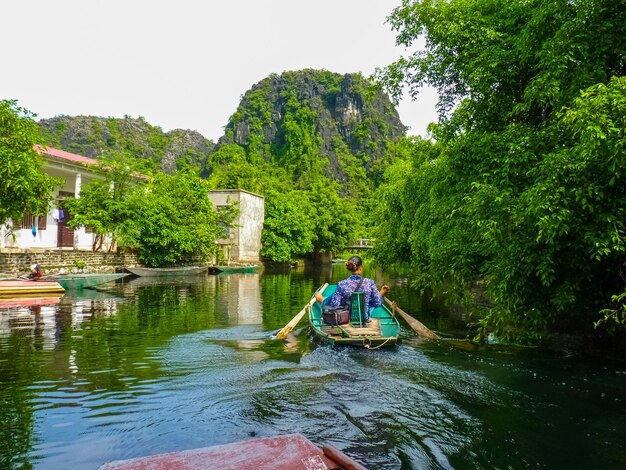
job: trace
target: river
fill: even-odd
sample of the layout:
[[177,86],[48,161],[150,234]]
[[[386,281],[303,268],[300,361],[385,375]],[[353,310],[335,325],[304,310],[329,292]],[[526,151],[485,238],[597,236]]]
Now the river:
[[[56,303],[39,307],[0,308],[0,468],[95,469],[110,461],[297,432],[319,445],[330,443],[371,469],[554,469],[626,469],[626,363],[586,359],[567,352],[549,353],[530,348],[491,344],[472,352],[443,343],[418,339],[402,320],[401,343],[392,349],[371,350],[318,346],[308,337],[305,319],[286,341],[270,340],[270,333],[285,325],[306,303],[316,286],[345,277],[345,269],[329,268],[322,271],[295,269],[259,274],[204,275],[160,281],[140,277],[67,294]],[[397,299],[402,308],[441,333],[457,333],[463,329],[463,313],[431,308],[404,280],[379,274],[375,280],[391,284],[390,298]]]

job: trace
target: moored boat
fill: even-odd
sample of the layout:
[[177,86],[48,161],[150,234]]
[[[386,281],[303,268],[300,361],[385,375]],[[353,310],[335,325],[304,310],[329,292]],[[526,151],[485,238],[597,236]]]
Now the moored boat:
[[64,293],[65,289],[57,282],[52,281],[30,280],[5,279],[0,281],[0,296],[9,296],[35,294],[60,293]]
[[208,270],[210,274],[241,273],[256,273],[259,269],[259,265],[242,265],[240,266],[235,265],[231,266],[209,266]]
[[[397,343],[400,329],[399,323],[396,317],[384,304],[372,310],[370,324],[352,320],[344,324],[338,325],[330,325],[324,322],[322,308],[320,302],[313,302],[308,310],[309,323],[313,334],[325,344],[350,345],[368,348],[376,348],[392,346]],[[325,298],[331,296],[337,288],[337,284],[329,284],[323,292]],[[314,295],[311,300],[315,300]]]
[[129,275],[129,273],[79,273],[75,274],[57,274],[44,276],[42,280],[58,282],[64,289],[69,290],[71,289],[76,290],[92,287],[119,279]]
[[149,277],[163,277],[183,275],[188,275],[199,274],[207,271],[207,266],[184,266],[182,267],[163,268],[129,267],[125,268],[130,272],[138,276]]
[[277,437],[257,438],[223,445],[168,453],[108,463],[100,467],[101,470],[177,469],[181,470],[202,469],[241,470],[301,470],[346,468],[357,470],[366,470],[363,466],[332,446],[325,444],[321,449],[301,434],[292,434]]

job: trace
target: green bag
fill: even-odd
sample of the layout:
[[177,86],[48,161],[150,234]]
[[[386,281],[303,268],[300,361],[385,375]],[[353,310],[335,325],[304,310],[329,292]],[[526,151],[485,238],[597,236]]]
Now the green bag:
[[360,291],[360,288],[364,278],[362,276],[361,279],[357,285],[354,292],[351,294],[350,303],[348,309],[350,312],[350,319],[351,323],[356,323],[360,325],[364,324],[366,319],[365,314],[365,299],[364,292]]
[[364,292],[359,291],[351,293],[350,318],[351,323],[357,323],[361,325],[365,324],[366,317],[365,306],[365,297]]

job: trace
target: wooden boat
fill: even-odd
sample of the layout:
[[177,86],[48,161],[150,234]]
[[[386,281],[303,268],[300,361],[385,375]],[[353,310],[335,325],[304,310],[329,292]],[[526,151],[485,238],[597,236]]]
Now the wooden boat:
[[77,290],[96,286],[104,283],[111,282],[129,275],[129,273],[98,273],[82,274],[58,274],[45,276],[41,279],[48,281],[54,281],[59,283],[64,289],[68,290],[72,289]]
[[199,274],[207,271],[207,266],[184,266],[182,267],[163,268],[129,267],[125,268],[130,272],[138,276],[149,277],[163,277],[185,275],[190,275]]
[[65,289],[57,282],[52,281],[30,280],[6,279],[0,281],[0,296],[6,297],[9,296],[36,294],[59,293],[64,293]]
[[238,266],[232,265],[234,266],[209,266],[208,270],[210,274],[235,273],[255,273],[259,271],[259,266],[255,265],[244,265]]
[[99,470],[142,470],[147,469],[160,470],[171,469],[184,470],[209,469],[232,470],[300,470],[344,469],[367,470],[363,466],[329,444],[320,449],[300,433],[282,436],[252,439],[235,443],[168,453],[133,459],[110,462],[101,466]]
[[[371,323],[362,325],[352,322],[343,325],[331,326],[324,323],[322,316],[322,305],[318,302],[313,302],[308,311],[309,322],[313,334],[325,344],[338,345],[348,345],[359,346],[372,349],[391,346],[397,343],[400,327],[398,320],[384,304],[374,309],[371,314]],[[333,294],[337,287],[337,284],[329,284],[323,292],[325,299]]]

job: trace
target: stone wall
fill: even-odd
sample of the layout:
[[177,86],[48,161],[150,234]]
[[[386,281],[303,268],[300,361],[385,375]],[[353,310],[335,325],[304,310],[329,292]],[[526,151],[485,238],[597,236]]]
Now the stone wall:
[[53,274],[58,272],[60,268],[65,268],[70,272],[75,266],[75,261],[82,261],[86,264],[85,272],[115,272],[126,266],[132,267],[140,265],[135,254],[127,253],[112,253],[77,250],[52,250],[32,250],[16,252],[0,252],[0,273],[9,274],[25,273],[30,271],[30,265],[37,263],[42,266],[44,274]]

